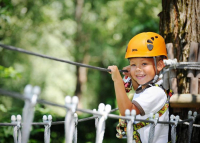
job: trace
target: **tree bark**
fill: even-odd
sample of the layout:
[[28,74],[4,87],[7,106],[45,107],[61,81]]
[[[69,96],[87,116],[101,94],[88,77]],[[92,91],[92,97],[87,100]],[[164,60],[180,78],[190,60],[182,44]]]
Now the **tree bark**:
[[[164,38],[166,43],[173,43],[173,51],[174,57],[179,61],[177,62],[199,61],[199,59],[195,58],[200,56],[195,54],[200,52],[200,43],[200,0],[162,0],[162,11],[159,15],[160,19],[160,25],[159,27],[160,33]],[[191,85],[195,85],[194,81],[199,87],[197,77],[198,72],[194,70],[193,71],[183,70],[176,70],[177,77],[178,89],[178,94],[184,94],[193,93]],[[179,125],[178,127],[179,129],[177,141],[179,143],[191,142],[195,143],[200,142],[200,129],[194,126],[193,131],[192,138],[189,142],[188,125]],[[188,114],[187,116],[189,110],[196,111],[200,111],[199,107],[193,108],[183,108],[178,107],[173,108],[171,114],[179,115],[181,119],[188,119]],[[199,124],[200,122],[198,118],[195,123]]]
[[[173,50],[175,58],[180,62],[186,62],[189,60],[189,56],[192,42],[199,43],[200,43],[200,1],[194,0],[163,0],[162,5],[163,11],[159,14],[160,18],[160,31],[161,35],[165,38],[166,43],[173,43]],[[189,80],[185,77],[187,76],[187,72],[182,70],[177,72],[177,75],[179,83],[178,86],[180,87],[179,89],[179,93],[189,93]]]
[[[87,38],[84,34],[82,28],[82,23],[81,19],[83,10],[84,2],[84,0],[77,0],[76,3],[75,16],[75,20],[77,24],[77,30],[75,38],[75,48],[74,53],[75,61],[81,63],[88,64],[90,60],[90,55],[88,55],[88,47],[83,44],[86,43],[87,43]],[[84,91],[85,89],[86,91],[87,73],[87,68],[83,67],[76,66],[76,75],[77,79],[76,80],[76,84],[75,95],[78,96],[79,100],[78,108],[83,108],[81,102],[81,97]]]

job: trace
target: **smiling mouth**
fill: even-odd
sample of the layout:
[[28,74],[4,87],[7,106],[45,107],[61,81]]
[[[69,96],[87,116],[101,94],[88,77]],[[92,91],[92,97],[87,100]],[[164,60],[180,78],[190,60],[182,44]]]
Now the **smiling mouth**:
[[137,75],[136,77],[137,79],[141,79],[145,77],[145,75]]

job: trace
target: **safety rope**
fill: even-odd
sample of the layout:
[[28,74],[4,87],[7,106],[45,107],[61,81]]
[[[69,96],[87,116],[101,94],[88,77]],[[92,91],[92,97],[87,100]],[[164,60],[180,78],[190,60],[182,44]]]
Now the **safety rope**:
[[[26,54],[35,56],[43,58],[52,60],[66,63],[74,65],[88,68],[95,69],[101,71],[107,72],[111,72],[111,70],[109,69],[98,67],[93,66],[80,63],[76,62],[69,61],[53,57],[45,55],[32,52],[19,48],[12,46],[1,44],[0,43],[0,47],[1,47],[8,50],[16,51],[21,53],[25,53]],[[126,70],[119,70],[119,72],[129,72]]]
[[185,69],[196,70],[200,70],[200,62],[177,62],[177,59],[166,59],[168,60],[164,59],[163,61],[166,66],[165,69],[183,69],[187,70]]
[[[191,123],[185,121],[182,123],[189,126],[190,124]],[[193,127],[200,127],[200,125],[196,124],[193,124]],[[179,121],[184,121],[180,119],[179,119]]]
[[13,131],[13,133],[14,143],[18,143],[17,138],[17,126],[14,126]]
[[171,142],[174,143],[176,142],[176,125],[171,125]]
[[[93,119],[99,119],[96,126],[97,130],[97,132],[96,143],[102,143],[105,130],[105,121],[108,117],[110,118],[127,120],[127,122],[133,124],[135,120],[136,121],[144,122],[152,124],[150,131],[151,129],[151,131],[149,135],[149,142],[147,143],[151,143],[153,140],[155,126],[157,123],[166,124],[170,124],[174,125],[174,124],[178,125],[173,121],[162,121],[156,120],[156,123],[155,121],[147,120],[133,119],[132,117],[126,116],[121,116],[110,114],[109,115],[111,106],[108,110],[103,111],[98,110],[98,112],[93,110],[92,112],[91,110],[77,109],[73,108],[73,106],[70,102],[70,104],[66,104],[64,107],[71,111],[74,111],[69,114],[69,112],[66,113],[70,116],[68,116],[66,121],[52,122],[51,125],[61,124],[62,123],[67,124],[66,132],[67,138],[66,143],[68,143],[72,141],[75,143],[77,142],[77,128],[76,128],[78,121],[76,123],[76,119],[73,118],[71,113],[72,113],[79,110],[84,112],[93,114],[93,117],[82,119],[79,121],[81,122]],[[183,124],[185,122],[191,122],[189,123],[188,132],[189,136],[188,137],[188,142],[192,141],[191,140],[191,136],[193,127],[193,121],[194,123],[196,117],[200,116],[200,114],[196,115],[198,114],[195,111],[192,117],[192,113],[191,110],[188,114],[188,119],[179,122],[177,123],[179,124]],[[13,134],[14,139],[15,143],[17,138],[17,143],[21,142],[21,133],[19,129],[17,133],[16,126],[18,125],[23,127],[22,129],[27,127],[26,122],[25,120],[24,123],[16,124],[15,122],[9,123],[11,124],[10,125],[15,126]],[[42,125],[42,123],[45,127],[44,136],[45,143],[49,143],[50,139],[50,126],[49,122],[39,123],[35,123],[31,122],[30,125]],[[33,99],[31,98],[28,99],[23,97],[23,95],[17,94],[12,92],[8,92],[1,89],[0,88],[0,93],[9,93],[8,97],[9,96],[15,97],[27,101],[27,100],[33,102]],[[130,128],[131,129],[127,129],[127,139],[128,143],[132,143],[132,139],[130,137],[135,129],[134,130]],[[47,102],[43,103],[55,106],[58,104]],[[172,132],[176,132],[175,128],[173,126],[172,128]],[[9,125],[9,124],[5,123],[0,123],[0,125]],[[172,140],[174,141],[176,136],[172,136]],[[28,141],[22,138],[22,143],[26,143],[23,141]],[[63,107],[62,105],[58,105],[58,107]],[[35,100],[34,104],[37,103],[35,98]],[[29,131],[28,135],[31,132]],[[133,126],[128,125],[131,127]],[[25,106],[24,109],[26,109]],[[178,121],[180,120],[175,120]],[[23,138],[23,133],[22,136]]]
[[153,143],[153,140],[155,131],[155,127],[156,125],[155,124],[151,124],[150,128],[149,135],[148,143]]
[[[21,100],[26,100],[29,99],[25,97],[21,94],[20,94],[13,92],[8,91],[0,88],[0,92],[2,95],[6,95],[12,97],[17,98]],[[43,100],[39,99],[37,99],[37,102],[41,104],[45,104],[58,107],[65,108],[66,110],[66,106],[58,104]],[[95,112],[92,111],[87,109],[78,109],[77,107],[77,111],[83,112],[91,114],[95,114],[94,113],[98,115],[102,115],[102,114]],[[187,122],[192,120],[190,119],[183,120],[179,119],[179,124],[182,124],[189,125],[189,122]],[[88,121],[89,120],[95,119],[97,117],[90,117],[83,119],[79,119],[78,122]],[[0,126],[14,126],[17,124],[15,123],[0,123]],[[65,122],[63,121],[58,121],[56,122],[52,122],[52,126],[53,125],[63,124]],[[115,118],[113,119],[118,119],[118,116],[116,115],[109,114],[108,117]],[[173,124],[173,122],[169,123],[171,122],[159,121],[158,122],[158,123],[167,124]],[[34,123],[33,121],[32,125],[45,125],[48,123]],[[139,121],[153,123],[152,121],[141,120],[135,119],[135,121]],[[193,124],[194,127],[200,127],[200,125],[196,124]],[[129,119],[123,116],[121,116],[121,119],[125,119],[123,120]],[[116,111],[119,109],[117,108],[111,110],[110,113],[111,113],[112,110],[114,111]],[[197,117],[200,116],[200,115],[197,115]]]
[[188,139],[188,143],[192,142],[191,141],[191,138],[193,126],[193,121],[194,123],[193,119],[189,124],[188,131],[189,136]]

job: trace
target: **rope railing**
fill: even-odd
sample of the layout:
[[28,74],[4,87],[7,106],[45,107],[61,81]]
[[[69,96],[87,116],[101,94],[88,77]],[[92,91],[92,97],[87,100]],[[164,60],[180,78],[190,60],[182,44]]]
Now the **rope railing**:
[[[43,58],[52,60],[65,63],[72,64],[72,65],[84,67],[94,69],[101,71],[108,72],[110,72],[110,69],[109,69],[98,67],[93,66],[84,64],[82,63],[74,62],[66,60],[53,57],[41,54],[40,54],[26,50],[12,46],[3,44],[0,43],[0,47],[4,48],[4,49],[13,51],[22,53]],[[177,59],[171,60],[170,58],[169,60],[165,60],[165,64],[170,66],[167,68],[172,69],[183,69],[187,70],[185,69],[194,70],[200,70],[200,63],[198,62],[177,62]],[[121,72],[127,72],[127,70],[118,70]]]
[[166,65],[166,69],[184,69],[187,70],[185,69],[190,70],[200,70],[200,62],[177,62],[177,59],[172,59],[174,60],[171,59],[167,59],[169,60],[164,60],[164,64]]
[[[194,122],[197,117],[200,117],[200,114],[197,114],[197,112],[192,113],[190,110],[188,113],[188,119],[180,120],[178,116],[171,115],[169,121],[159,121],[159,116],[156,114],[153,118],[153,114],[151,113],[148,120],[135,119],[136,114],[135,110],[130,111],[126,109],[125,116],[121,116],[113,114],[111,114],[111,106],[100,103],[97,110],[95,109],[91,110],[85,109],[77,109],[78,99],[76,96],[71,97],[66,95],[65,101],[65,105],[62,105],[43,100],[37,98],[40,92],[40,88],[36,86],[32,87],[31,85],[27,85],[24,90],[24,95],[0,89],[0,94],[20,99],[26,101],[24,106],[22,115],[23,119],[23,122],[21,122],[21,115],[17,115],[16,118],[13,114],[11,117],[11,123],[0,123],[0,126],[13,126],[13,133],[14,143],[27,143],[29,139],[30,131],[30,127],[36,125],[44,126],[44,143],[50,143],[50,129],[52,125],[64,124],[65,130],[65,143],[72,143],[70,142],[77,143],[77,129],[78,123],[95,119],[96,137],[96,143],[102,143],[103,141],[105,130],[105,123],[108,118],[119,119],[123,119],[127,121],[127,143],[132,143],[133,139],[132,135],[134,130],[132,125],[138,122],[146,122],[150,123],[150,128],[151,132],[149,132],[149,143],[153,142],[155,128],[157,124],[167,124],[171,125],[171,139],[172,143],[175,143],[176,139],[176,127],[180,124],[188,123],[188,142],[192,141],[191,140],[191,136]],[[45,114],[43,117],[43,122],[33,122],[34,112],[34,107],[37,103],[50,105],[55,106],[66,109],[66,115],[64,121],[60,121],[52,122],[52,116],[50,115],[46,116]],[[80,111],[84,113],[88,113],[94,116],[86,118],[79,119],[75,111]],[[116,111],[117,109],[112,110]]]
[[[61,62],[71,64],[77,66],[79,66],[93,69],[100,70],[98,71],[110,72],[111,70],[109,69],[98,67],[93,66],[84,64],[82,63],[74,62],[70,61],[57,58],[45,55],[32,52],[30,52],[30,51],[15,47],[14,46],[6,45],[0,43],[0,47],[4,48],[5,49],[18,52],[30,55],[39,57],[52,60]],[[118,70],[121,72],[127,72],[127,70]]]
[[[21,115],[14,116],[13,114],[11,117],[11,123],[0,123],[0,126],[13,126],[13,135],[14,143],[27,143],[29,139],[31,126],[37,125],[44,126],[44,143],[50,143],[50,130],[52,125],[64,124],[65,132],[65,143],[77,142],[77,130],[78,122],[83,122],[95,119],[96,137],[96,143],[102,143],[103,141],[105,130],[105,123],[108,118],[119,119],[126,120],[127,124],[127,143],[133,143],[133,138],[132,136],[134,131],[133,126],[136,122],[146,122],[150,123],[149,139],[148,143],[152,143],[154,136],[155,128],[157,124],[167,124],[171,125],[171,139],[172,143],[176,143],[176,127],[181,124],[188,125],[188,143],[191,142],[191,138],[193,127],[200,127],[200,125],[194,124],[196,118],[200,116],[197,112],[192,113],[190,110],[188,113],[188,119],[182,120],[177,116],[171,115],[169,121],[159,121],[159,117],[157,114],[153,116],[153,114],[151,113],[148,120],[143,120],[135,118],[136,114],[135,110],[126,110],[125,116],[121,116],[117,115],[111,113],[118,110],[118,108],[111,110],[111,106],[100,103],[97,110],[95,109],[91,110],[87,109],[81,109],[77,108],[78,100],[77,96],[69,97],[71,96],[66,96],[64,105],[53,103],[45,100],[39,99],[40,89],[38,86],[32,87],[31,85],[27,85],[24,90],[24,95],[0,89],[0,94],[5,95],[23,100],[25,103],[21,118]],[[35,104],[39,104],[37,103],[48,105],[64,108],[66,111],[65,121],[60,121],[52,122],[52,116],[50,115],[46,116],[45,114],[42,118],[43,122],[33,122]],[[80,63],[65,60],[53,57],[32,52],[19,48],[13,46],[5,45],[0,43],[0,47],[9,50],[22,53],[39,57],[52,60],[66,63],[78,66],[94,69],[101,71],[110,72],[110,70],[105,68],[96,67]],[[172,69],[196,70],[200,70],[200,62],[177,62],[177,59],[172,60],[164,60],[165,66],[163,73],[167,72]],[[78,119],[76,112],[77,111],[94,115],[91,117],[82,119]],[[120,72],[128,72],[125,70],[120,70]]]

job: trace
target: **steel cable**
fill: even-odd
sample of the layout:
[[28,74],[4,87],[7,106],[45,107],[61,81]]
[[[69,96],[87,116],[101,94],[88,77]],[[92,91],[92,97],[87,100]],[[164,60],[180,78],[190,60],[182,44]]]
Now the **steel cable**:
[[[24,53],[30,55],[37,56],[43,58],[49,59],[52,60],[66,63],[74,65],[88,68],[95,69],[106,72],[110,72],[111,70],[109,69],[98,67],[93,66],[80,63],[76,62],[69,61],[53,57],[41,54],[39,54],[32,52],[19,48],[12,46],[1,44],[0,43],[0,47],[1,47],[8,50],[16,51],[22,53]],[[129,72],[126,70],[118,70],[121,72]]]
[[[0,93],[4,95],[6,95],[23,100],[27,100],[29,98],[25,98],[23,95],[16,93],[7,91],[0,88]],[[41,100],[37,99],[37,101],[38,103],[50,105],[64,108],[66,109],[67,107],[65,105],[61,105],[54,103],[49,102],[44,100]],[[108,117],[116,119],[119,119],[130,120],[130,118],[124,116],[120,116],[120,118],[118,115],[108,114]],[[77,107],[77,111],[85,112],[86,113],[98,115],[103,115],[100,113],[96,112],[86,109],[78,109]],[[193,119],[190,118],[190,119],[181,120],[180,118],[178,124],[184,124],[188,125],[187,123],[192,121]],[[0,123],[0,126],[15,126],[18,124],[16,123]],[[97,118],[95,117],[90,117],[83,119],[79,119],[78,122],[81,122]],[[158,121],[158,123],[165,124],[174,124],[174,122],[160,121]],[[65,122],[63,121],[59,121],[55,122],[52,122],[52,125],[62,124]],[[135,119],[135,121],[139,121],[153,123],[153,121],[145,120],[141,120]],[[46,125],[46,123],[42,123],[44,122],[40,123],[30,123],[33,125]],[[199,113],[197,116],[198,118],[200,115]],[[200,127],[198,124],[196,127]],[[116,108],[117,109],[112,109],[114,110],[118,109]],[[195,125],[196,124],[192,125],[195,126]]]

